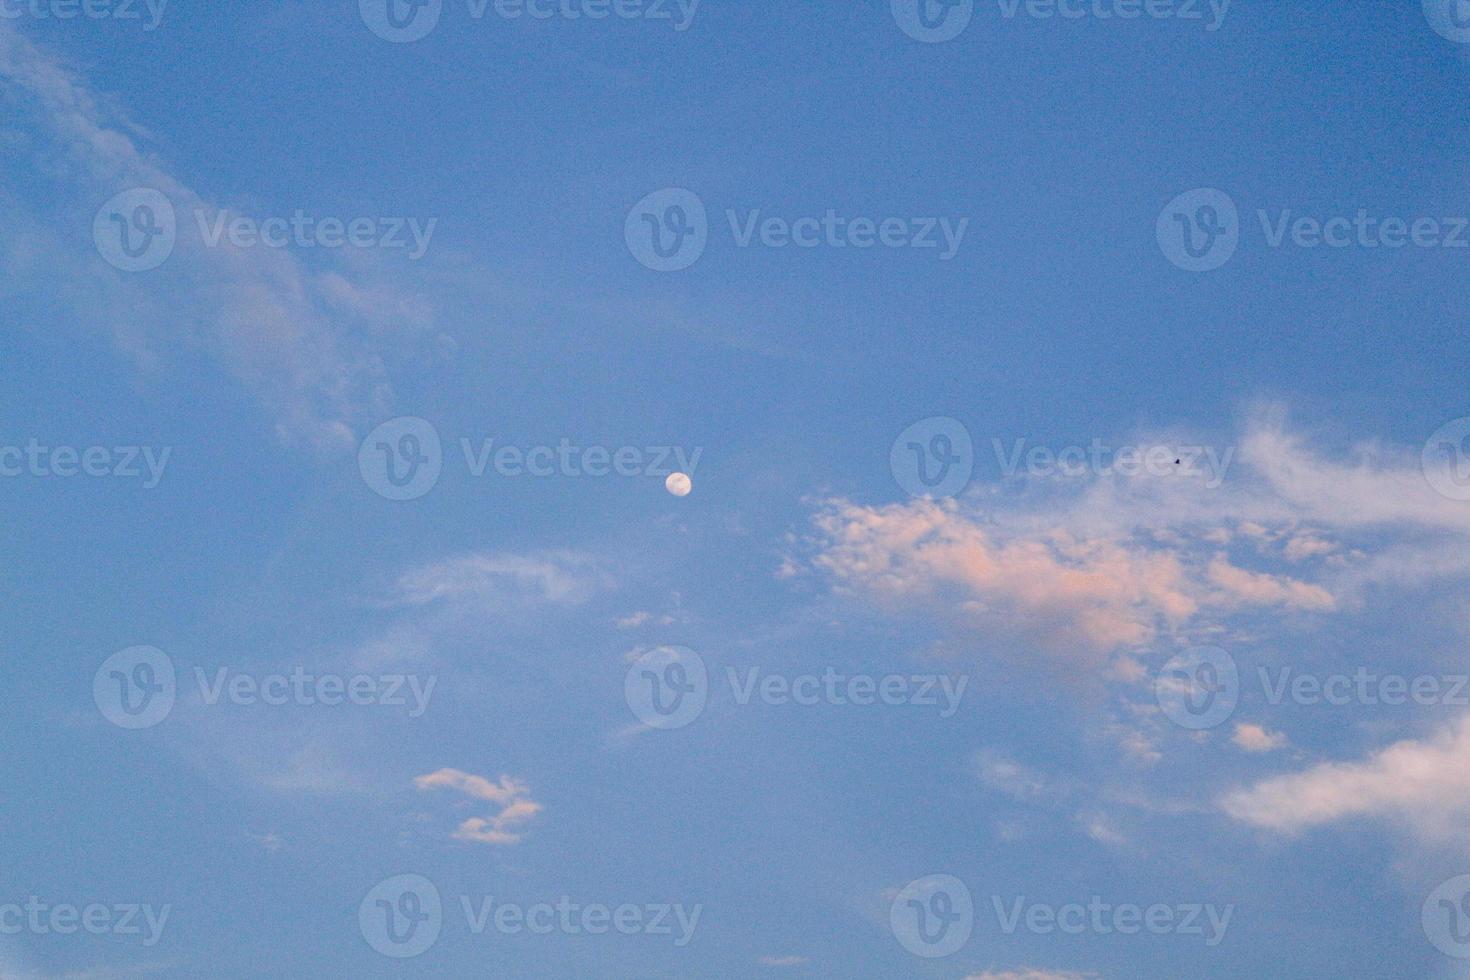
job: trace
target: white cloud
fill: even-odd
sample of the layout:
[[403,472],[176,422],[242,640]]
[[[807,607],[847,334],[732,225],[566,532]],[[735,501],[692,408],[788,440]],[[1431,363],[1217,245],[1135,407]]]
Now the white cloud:
[[469,818],[462,822],[452,836],[458,840],[496,845],[519,844],[523,835],[519,828],[541,812],[542,806],[531,799],[529,789],[524,783],[502,774],[498,782],[451,768],[445,768],[414,779],[414,783],[419,790],[446,789],[458,792],[475,799],[497,805],[501,808],[494,816]]
[[964,980],[1097,980],[1098,974],[1091,972],[1064,971],[1024,968],[1019,970],[987,971],[967,976]]
[[785,956],[761,956],[758,961],[761,965],[775,967],[780,967],[800,965],[810,961],[806,957],[791,955]]
[[1240,722],[1235,725],[1231,741],[1246,752],[1257,753],[1266,753],[1283,747],[1289,743],[1284,734],[1269,731],[1262,726],[1251,723]]
[[1309,532],[1295,534],[1287,543],[1283,552],[1289,561],[1300,562],[1331,554],[1338,550],[1337,544]]
[[1268,778],[1246,789],[1227,794],[1219,805],[1234,820],[1276,832],[1290,834],[1335,822],[1357,818],[1383,818],[1404,826],[1426,840],[1446,841],[1462,835],[1470,824],[1470,716],[1423,740],[1404,740],[1372,753],[1362,761],[1322,763],[1299,773]]

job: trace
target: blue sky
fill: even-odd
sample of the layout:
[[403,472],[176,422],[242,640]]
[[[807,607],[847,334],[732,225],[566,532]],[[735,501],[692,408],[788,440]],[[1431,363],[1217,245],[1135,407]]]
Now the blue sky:
[[0,0],[0,499],[4,513],[5,861],[0,862],[0,976],[28,980],[128,977],[902,977],[963,979],[1470,977],[1470,659],[1470,426],[1465,329],[1470,228],[1466,5],[864,0],[855,3],[334,0],[207,5]]

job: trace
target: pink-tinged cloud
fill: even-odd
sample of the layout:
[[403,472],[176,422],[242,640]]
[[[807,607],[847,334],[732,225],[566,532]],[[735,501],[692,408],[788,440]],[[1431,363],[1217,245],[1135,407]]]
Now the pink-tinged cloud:
[[1240,569],[1199,538],[1158,536],[1103,526],[1090,533],[1069,527],[1062,517],[1051,523],[1027,522],[1021,530],[1002,531],[969,515],[959,503],[922,500],[872,507],[840,501],[829,502],[814,518],[821,537],[815,563],[841,588],[893,609],[903,604],[946,605],[975,627],[1004,629],[1025,636],[1050,651],[1096,658],[1108,652],[1147,645],[1160,630],[1180,627],[1204,613],[1260,607],[1313,611],[1331,611],[1336,600],[1325,588],[1286,577]]
[[1218,556],[1210,562],[1207,575],[1210,582],[1224,593],[1224,599],[1216,604],[1224,606],[1277,606],[1289,609],[1327,611],[1335,608],[1336,600],[1326,589],[1287,577],[1249,571],[1232,565],[1222,556]]
[[1188,617],[1197,606],[1185,592],[1183,571],[1173,556],[1132,551],[1116,542],[1079,540],[1062,531],[1006,542],[997,541],[989,530],[963,516],[955,505],[918,500],[909,503],[867,508],[838,500],[816,518],[826,545],[816,560],[840,585],[883,602],[931,602],[952,591],[966,617],[978,620],[1005,620],[1048,640],[1052,645],[1100,652],[1141,643],[1152,637],[1156,619]]

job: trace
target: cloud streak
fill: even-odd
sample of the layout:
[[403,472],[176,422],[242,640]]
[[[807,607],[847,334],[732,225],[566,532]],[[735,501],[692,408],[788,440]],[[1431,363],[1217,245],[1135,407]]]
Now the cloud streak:
[[[13,156],[56,188],[56,214],[30,216],[32,228],[11,228],[1,245],[13,254],[44,252],[44,259],[16,265],[25,278],[9,287],[65,296],[86,322],[95,322],[142,366],[155,368],[188,352],[200,352],[220,364],[270,415],[279,439],[329,449],[352,444],[354,422],[386,412],[392,397],[382,353],[395,336],[425,329],[431,317],[427,305],[382,283],[365,284],[342,271],[313,271],[293,253],[273,248],[208,247],[192,230],[194,212],[218,210],[139,146],[150,137],[76,73],[0,19],[0,91],[15,114],[11,125],[25,134]],[[58,236],[54,228],[90,231],[95,210],[116,193],[143,186],[164,193],[179,215],[176,251],[161,268],[140,274],[120,273],[104,265],[86,238]]]

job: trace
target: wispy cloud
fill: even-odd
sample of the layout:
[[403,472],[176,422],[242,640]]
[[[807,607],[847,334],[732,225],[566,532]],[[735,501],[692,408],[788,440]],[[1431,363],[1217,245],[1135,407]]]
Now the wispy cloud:
[[[69,298],[82,318],[112,332],[117,343],[141,364],[157,370],[185,351],[200,351],[213,358],[264,406],[282,440],[326,447],[350,446],[355,422],[385,412],[392,396],[382,353],[396,336],[425,330],[432,317],[426,304],[381,282],[366,283],[345,270],[316,271],[282,248],[236,248],[226,240],[211,248],[192,229],[194,213],[219,210],[139,145],[151,140],[115,103],[94,91],[81,76],[0,19],[0,87],[14,111],[8,123],[25,137],[10,152],[56,188],[58,213],[30,216],[30,227],[12,231],[0,245],[11,251],[45,252],[44,260],[19,264],[15,270],[30,278],[9,283],[12,290],[28,287]],[[140,187],[156,190],[167,198],[178,214],[178,244],[164,267],[140,274],[117,273],[92,250],[90,235],[94,213],[115,193]]]
[[395,602],[408,606],[421,606],[440,601],[511,602],[540,601],[565,604],[581,603],[612,583],[611,576],[589,557],[566,552],[535,555],[497,554],[478,553],[462,555],[411,569],[399,577],[395,592]]

